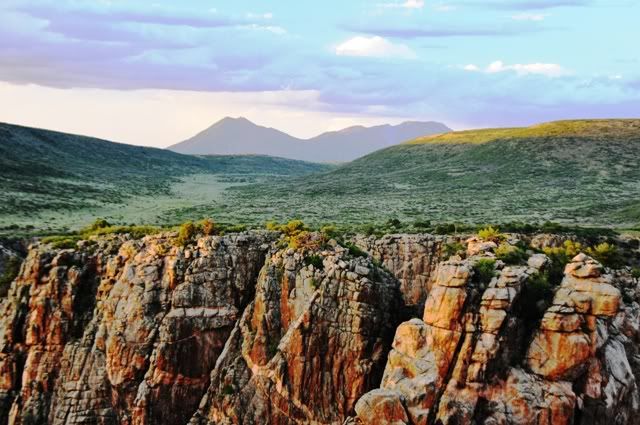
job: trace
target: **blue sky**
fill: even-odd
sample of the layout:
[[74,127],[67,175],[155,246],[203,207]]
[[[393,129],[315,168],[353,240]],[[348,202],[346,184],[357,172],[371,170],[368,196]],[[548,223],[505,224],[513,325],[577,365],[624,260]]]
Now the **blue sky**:
[[303,137],[345,125],[397,122],[407,119],[440,120],[456,128],[525,125],[548,120],[582,117],[638,117],[640,109],[640,2],[624,0],[473,0],[269,1],[226,1],[208,0],[159,1],[87,0],[25,1],[3,0],[0,6],[0,120],[80,132],[140,144],[165,146],[200,130],[225,115],[245,115],[263,125],[273,126]]

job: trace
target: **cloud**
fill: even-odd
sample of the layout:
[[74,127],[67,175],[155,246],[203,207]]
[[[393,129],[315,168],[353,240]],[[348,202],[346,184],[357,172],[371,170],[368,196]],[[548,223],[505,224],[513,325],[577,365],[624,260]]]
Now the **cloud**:
[[514,25],[495,25],[480,27],[464,27],[449,25],[433,25],[429,27],[424,26],[418,27],[405,27],[377,26],[373,25],[367,26],[343,25],[342,28],[346,30],[374,35],[382,37],[407,39],[426,38],[467,37],[485,37],[512,36],[543,31],[543,29],[535,25]]
[[482,2],[472,1],[459,1],[455,3],[469,7],[476,7],[509,10],[539,10],[563,7],[575,7],[588,6],[592,4],[594,0],[492,0]]
[[518,21],[542,21],[546,18],[547,14],[533,13],[520,13],[511,16],[512,19]]
[[273,18],[273,13],[270,12],[261,14],[249,12],[248,14],[247,12],[247,18],[250,19],[262,19],[269,20]]
[[549,77],[561,77],[569,74],[569,71],[562,67],[561,65],[549,63],[541,63],[519,64],[508,65],[499,60],[493,62],[483,69],[474,64],[469,64],[463,67],[464,71],[477,72],[483,72],[489,74],[493,74],[505,72],[514,72],[518,75],[528,75],[532,74],[543,75]]
[[413,59],[417,58],[416,54],[407,46],[403,44],[396,44],[391,42],[386,39],[379,36],[366,37],[362,36],[356,36],[338,45],[335,49],[336,55],[341,56],[376,57],[393,57],[405,59]]
[[424,0],[406,0],[403,2],[383,3],[378,5],[378,7],[385,8],[394,8],[415,9],[423,9],[425,4]]

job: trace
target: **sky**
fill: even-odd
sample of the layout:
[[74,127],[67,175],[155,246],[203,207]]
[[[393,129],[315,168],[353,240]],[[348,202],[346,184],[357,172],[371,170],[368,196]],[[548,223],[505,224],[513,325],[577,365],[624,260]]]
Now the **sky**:
[[558,119],[626,117],[640,117],[640,0],[323,0],[233,1],[213,0],[149,1],[133,0],[0,0],[0,121],[89,135],[132,144],[164,147],[190,137],[225,116],[244,116],[258,124],[277,128],[301,138],[352,125],[394,124],[407,120],[436,120],[456,129],[528,125]]

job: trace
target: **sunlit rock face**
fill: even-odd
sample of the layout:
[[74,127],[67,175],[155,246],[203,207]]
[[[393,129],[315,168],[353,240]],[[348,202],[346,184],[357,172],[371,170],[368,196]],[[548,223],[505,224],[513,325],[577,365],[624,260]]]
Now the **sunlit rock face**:
[[271,240],[265,233],[202,238],[188,248],[173,246],[171,238],[158,236],[135,240],[115,239],[88,244],[77,250],[50,251],[36,247],[31,249],[20,274],[2,307],[0,333],[0,355],[2,415],[10,423],[181,423],[196,410],[203,392],[209,384],[209,374],[244,308],[253,297],[255,281],[263,263]]
[[640,402],[637,380],[640,376],[639,347],[640,337],[639,306],[636,299],[623,303],[619,287],[623,282],[606,273],[600,264],[583,254],[578,255],[566,266],[564,278],[551,302],[539,321],[527,323],[525,313],[537,275],[549,262],[541,255],[532,256],[525,266],[505,266],[498,261],[495,277],[485,284],[474,279],[475,265],[482,257],[492,258],[494,246],[480,247],[477,240],[470,240],[472,255],[465,260],[455,259],[440,263],[421,318],[402,323],[397,329],[380,388],[366,394],[356,405],[357,421],[364,424],[603,424],[636,424]]
[[531,254],[517,266],[494,261],[495,271],[483,277],[479,266],[495,260],[496,246],[469,237],[462,257],[443,258],[447,238],[427,235],[392,235],[379,238],[354,238],[367,256],[330,241],[311,247],[291,249],[274,232],[249,232],[200,238],[179,247],[170,233],[137,239],[121,236],[82,241],[75,250],[56,250],[44,245],[32,245],[16,280],[0,305],[0,424],[493,424],[635,424],[640,416],[640,312],[638,282],[628,270],[609,270],[583,253],[575,257],[564,269],[564,277],[541,305],[534,296],[550,260],[543,254]]

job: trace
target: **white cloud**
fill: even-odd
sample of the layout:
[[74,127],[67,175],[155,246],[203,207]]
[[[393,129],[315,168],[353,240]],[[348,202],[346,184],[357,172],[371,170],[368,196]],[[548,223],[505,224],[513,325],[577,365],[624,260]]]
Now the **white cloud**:
[[270,13],[259,14],[253,13],[249,12],[251,13],[247,13],[247,18],[252,19],[263,19],[268,20],[273,18],[273,13],[269,12]]
[[395,44],[386,39],[379,36],[366,37],[362,36],[356,36],[338,45],[335,49],[336,55],[343,56],[378,57],[394,57],[406,59],[413,59],[417,58],[415,52],[405,45],[400,43]]
[[510,16],[513,20],[522,21],[542,21],[546,18],[546,14],[524,13],[520,13],[518,14]]
[[532,74],[543,75],[549,77],[558,77],[569,74],[569,71],[562,67],[561,65],[549,63],[541,63],[519,64],[508,65],[503,62],[498,60],[493,62],[483,69],[474,64],[469,64],[463,67],[464,70],[474,72],[482,72],[491,74],[505,72],[514,72],[519,75],[527,75]]
[[403,2],[383,3],[378,5],[378,7],[385,8],[393,8],[416,9],[422,9],[425,4],[424,0],[407,0]]
[[282,35],[287,33],[286,29],[279,26],[267,25],[249,24],[251,25],[242,25],[237,28],[243,29],[247,29],[259,31],[265,31],[273,33],[278,35]]
[[457,7],[452,5],[446,4],[440,4],[433,6],[433,9],[439,12],[449,12],[453,11],[457,9]]

